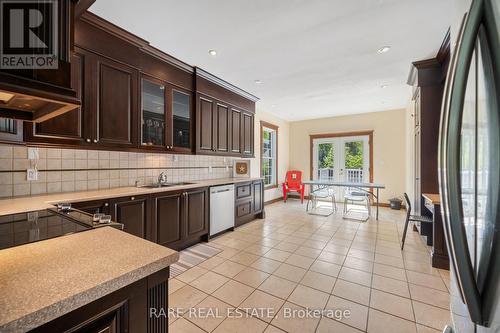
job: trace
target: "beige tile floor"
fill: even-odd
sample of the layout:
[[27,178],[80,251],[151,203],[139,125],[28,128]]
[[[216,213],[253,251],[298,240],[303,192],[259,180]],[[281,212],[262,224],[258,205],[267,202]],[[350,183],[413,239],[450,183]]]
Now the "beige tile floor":
[[[372,219],[365,223],[341,219],[340,213],[325,217],[307,215],[299,201],[289,200],[287,204],[277,203],[266,206],[266,220],[256,220],[211,241],[210,245],[223,249],[221,253],[169,281],[169,307],[184,310],[183,315],[170,316],[170,332],[299,332],[352,332],[397,333],[414,332],[423,333],[440,332],[449,321],[449,271],[433,269],[430,264],[429,249],[415,231],[409,231],[404,251],[399,250],[405,212],[381,208],[379,221]],[[303,308],[349,310],[350,315],[337,320],[326,317],[318,318],[290,318],[286,314]]]

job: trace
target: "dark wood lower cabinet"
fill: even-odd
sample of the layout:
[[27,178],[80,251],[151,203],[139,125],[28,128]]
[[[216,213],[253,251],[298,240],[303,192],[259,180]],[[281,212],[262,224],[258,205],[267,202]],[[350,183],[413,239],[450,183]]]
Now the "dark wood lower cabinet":
[[111,213],[112,219],[117,222],[124,224],[124,231],[142,238],[149,239],[147,227],[149,219],[149,195],[145,195],[136,197],[134,196],[117,198],[110,199]]
[[[208,187],[204,187],[186,190],[162,192],[146,195],[114,198],[107,200],[101,200],[73,203],[73,207],[91,213],[100,213],[111,214],[114,221],[124,224],[124,231],[139,237],[147,239],[167,247],[177,250],[181,250],[197,243],[208,239],[209,225],[209,194]],[[262,179],[235,184],[235,223],[236,227],[257,218],[264,218],[264,185]]]
[[208,188],[203,188],[201,189],[185,192],[185,215],[186,231],[185,235],[186,239],[185,244],[190,245],[199,242],[202,238],[208,234],[209,219]]
[[152,215],[151,228],[153,234],[152,239],[159,244],[173,249],[180,250],[203,240],[208,234],[208,188],[200,188],[183,191],[161,193],[152,195],[152,207],[153,211]]
[[89,201],[74,203],[72,205],[73,208],[92,214],[102,213],[103,214],[110,214],[109,200],[92,200],[94,201]]
[[166,268],[103,297],[68,313],[29,332],[32,333],[58,332],[85,333],[168,333],[168,286],[169,268]]
[[152,221],[151,225],[152,229],[152,240],[159,244],[170,248],[177,249],[182,246],[183,237],[182,222],[184,217],[183,210],[183,192],[179,191],[180,192],[170,192],[157,194],[152,196]]
[[262,180],[257,180],[248,182],[240,183],[235,184],[235,226],[237,227],[249,222],[257,218],[265,218],[264,205],[264,185]]

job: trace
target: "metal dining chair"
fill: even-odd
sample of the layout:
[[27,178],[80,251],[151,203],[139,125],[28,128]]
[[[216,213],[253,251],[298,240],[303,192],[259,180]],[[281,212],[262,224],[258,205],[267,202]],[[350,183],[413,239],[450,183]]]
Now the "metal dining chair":
[[[334,190],[331,186],[323,185],[318,185],[318,187],[312,190],[309,194],[309,198],[306,205],[306,212],[309,212],[309,206],[311,203],[311,210],[314,210],[318,208],[319,199],[326,199],[331,198],[331,211],[326,214],[330,215],[335,212],[337,212],[337,206],[335,194]],[[325,214],[315,214],[318,215],[327,215]]]
[[405,224],[403,232],[401,248],[401,250],[403,250],[406,237],[406,235],[408,227],[410,221],[416,222],[427,223],[433,223],[433,221],[431,217],[419,215],[411,215],[411,210],[412,210],[410,201],[408,196],[407,193],[404,193],[404,196],[406,204],[406,211],[407,209]]
[[[368,214],[366,219],[362,219],[354,218],[357,220],[363,221],[367,221],[371,215],[370,194],[369,192],[354,188],[347,188],[344,197],[343,218],[347,218],[348,213],[352,210],[356,210],[352,208],[348,210],[347,205],[350,203],[354,204],[357,203],[364,203],[366,208],[367,214]],[[360,210],[355,209],[358,211]]]

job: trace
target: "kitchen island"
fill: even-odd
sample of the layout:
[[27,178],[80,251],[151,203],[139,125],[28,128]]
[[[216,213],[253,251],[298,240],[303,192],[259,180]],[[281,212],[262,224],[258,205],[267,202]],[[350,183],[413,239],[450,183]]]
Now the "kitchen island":
[[168,322],[167,318],[149,318],[147,309],[153,307],[167,307],[168,267],[179,259],[177,252],[110,227],[104,227],[6,249],[0,251],[0,332],[59,332],[77,328],[93,331],[110,331],[147,332],[149,327],[165,327]]

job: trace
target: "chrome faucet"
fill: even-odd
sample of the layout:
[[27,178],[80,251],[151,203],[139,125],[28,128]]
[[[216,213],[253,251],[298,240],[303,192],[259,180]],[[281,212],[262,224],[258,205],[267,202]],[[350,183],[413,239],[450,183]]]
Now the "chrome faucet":
[[167,176],[166,172],[161,172],[158,177],[158,185],[160,186],[166,183],[167,183]]

